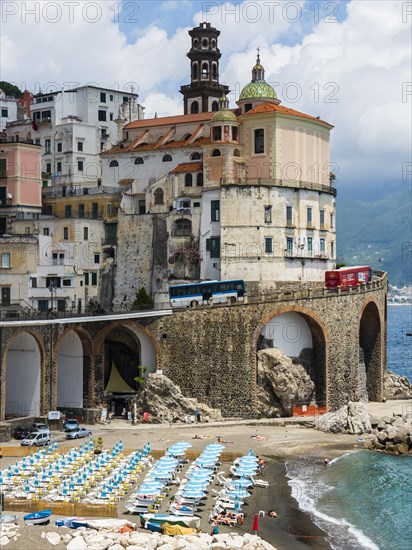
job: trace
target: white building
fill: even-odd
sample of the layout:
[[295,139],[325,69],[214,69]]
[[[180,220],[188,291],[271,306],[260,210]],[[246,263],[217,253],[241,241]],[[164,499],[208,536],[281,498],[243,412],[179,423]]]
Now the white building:
[[17,118],[17,99],[11,96],[6,96],[3,90],[0,89],[0,132],[3,132],[6,128],[7,123],[11,121],[15,121]]

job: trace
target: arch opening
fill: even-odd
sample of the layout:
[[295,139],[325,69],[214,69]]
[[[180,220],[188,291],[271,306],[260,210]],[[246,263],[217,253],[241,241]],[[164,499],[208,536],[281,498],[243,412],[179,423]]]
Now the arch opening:
[[83,409],[84,383],[83,368],[85,359],[84,348],[80,337],[74,330],[69,330],[61,339],[57,354],[57,407],[60,409]]
[[359,334],[359,399],[366,401],[380,401],[382,396],[381,393],[382,374],[381,370],[382,360],[381,331],[381,324],[379,312],[375,303],[371,302],[365,308],[360,319]]
[[10,342],[7,350],[6,363],[6,418],[30,416],[39,416],[41,412],[41,353],[36,339],[30,334],[26,332],[22,332],[14,337]]

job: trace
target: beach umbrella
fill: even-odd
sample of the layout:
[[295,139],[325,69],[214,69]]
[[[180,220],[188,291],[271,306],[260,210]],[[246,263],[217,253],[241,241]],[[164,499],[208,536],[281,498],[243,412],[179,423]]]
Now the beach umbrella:
[[253,530],[255,535],[257,534],[258,530],[258,515],[259,514],[255,513],[253,524]]

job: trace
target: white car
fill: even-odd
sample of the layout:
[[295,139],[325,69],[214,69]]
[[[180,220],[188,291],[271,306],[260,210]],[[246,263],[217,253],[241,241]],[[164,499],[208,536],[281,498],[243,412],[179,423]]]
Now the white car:
[[69,439],[76,439],[90,436],[92,433],[91,431],[83,427],[80,427],[76,429],[67,433],[66,438]]
[[30,434],[27,437],[21,441],[21,445],[24,446],[42,446],[49,445],[51,441],[50,437],[50,433],[46,432],[34,432]]

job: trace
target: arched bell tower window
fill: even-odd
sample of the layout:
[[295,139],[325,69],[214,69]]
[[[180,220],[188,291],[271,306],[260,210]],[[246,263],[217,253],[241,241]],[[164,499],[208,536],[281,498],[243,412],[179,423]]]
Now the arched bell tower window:
[[217,67],[216,63],[213,63],[212,66],[212,78],[213,80],[217,80]]
[[212,111],[215,112],[219,110],[219,106],[217,101],[213,101],[212,104]]
[[193,47],[194,49],[198,49],[199,45],[199,41],[197,38],[193,40]]
[[211,40],[211,45],[212,49],[216,49],[216,40],[214,39]]
[[238,128],[235,126],[233,126],[232,129],[232,139],[233,141],[237,141],[238,139]]
[[188,187],[192,186],[193,182],[193,177],[191,173],[186,173],[185,176],[185,186]]
[[221,151],[218,149],[214,149],[211,156],[214,157],[220,157],[221,155]]
[[193,80],[198,80],[198,63],[194,63],[193,66],[193,77],[192,75]]
[[207,49],[209,45],[209,42],[207,38],[203,38],[202,43],[202,48]]
[[245,108],[244,106],[245,112],[251,111],[250,110],[252,109],[252,104],[250,103],[245,104]]
[[199,113],[199,105],[197,101],[193,101],[191,104],[191,114],[194,114]]
[[204,62],[203,64],[202,62],[202,79],[207,79],[208,77],[208,63]]
[[164,193],[162,189],[161,188],[157,188],[154,193],[155,205],[162,205],[164,201]]

